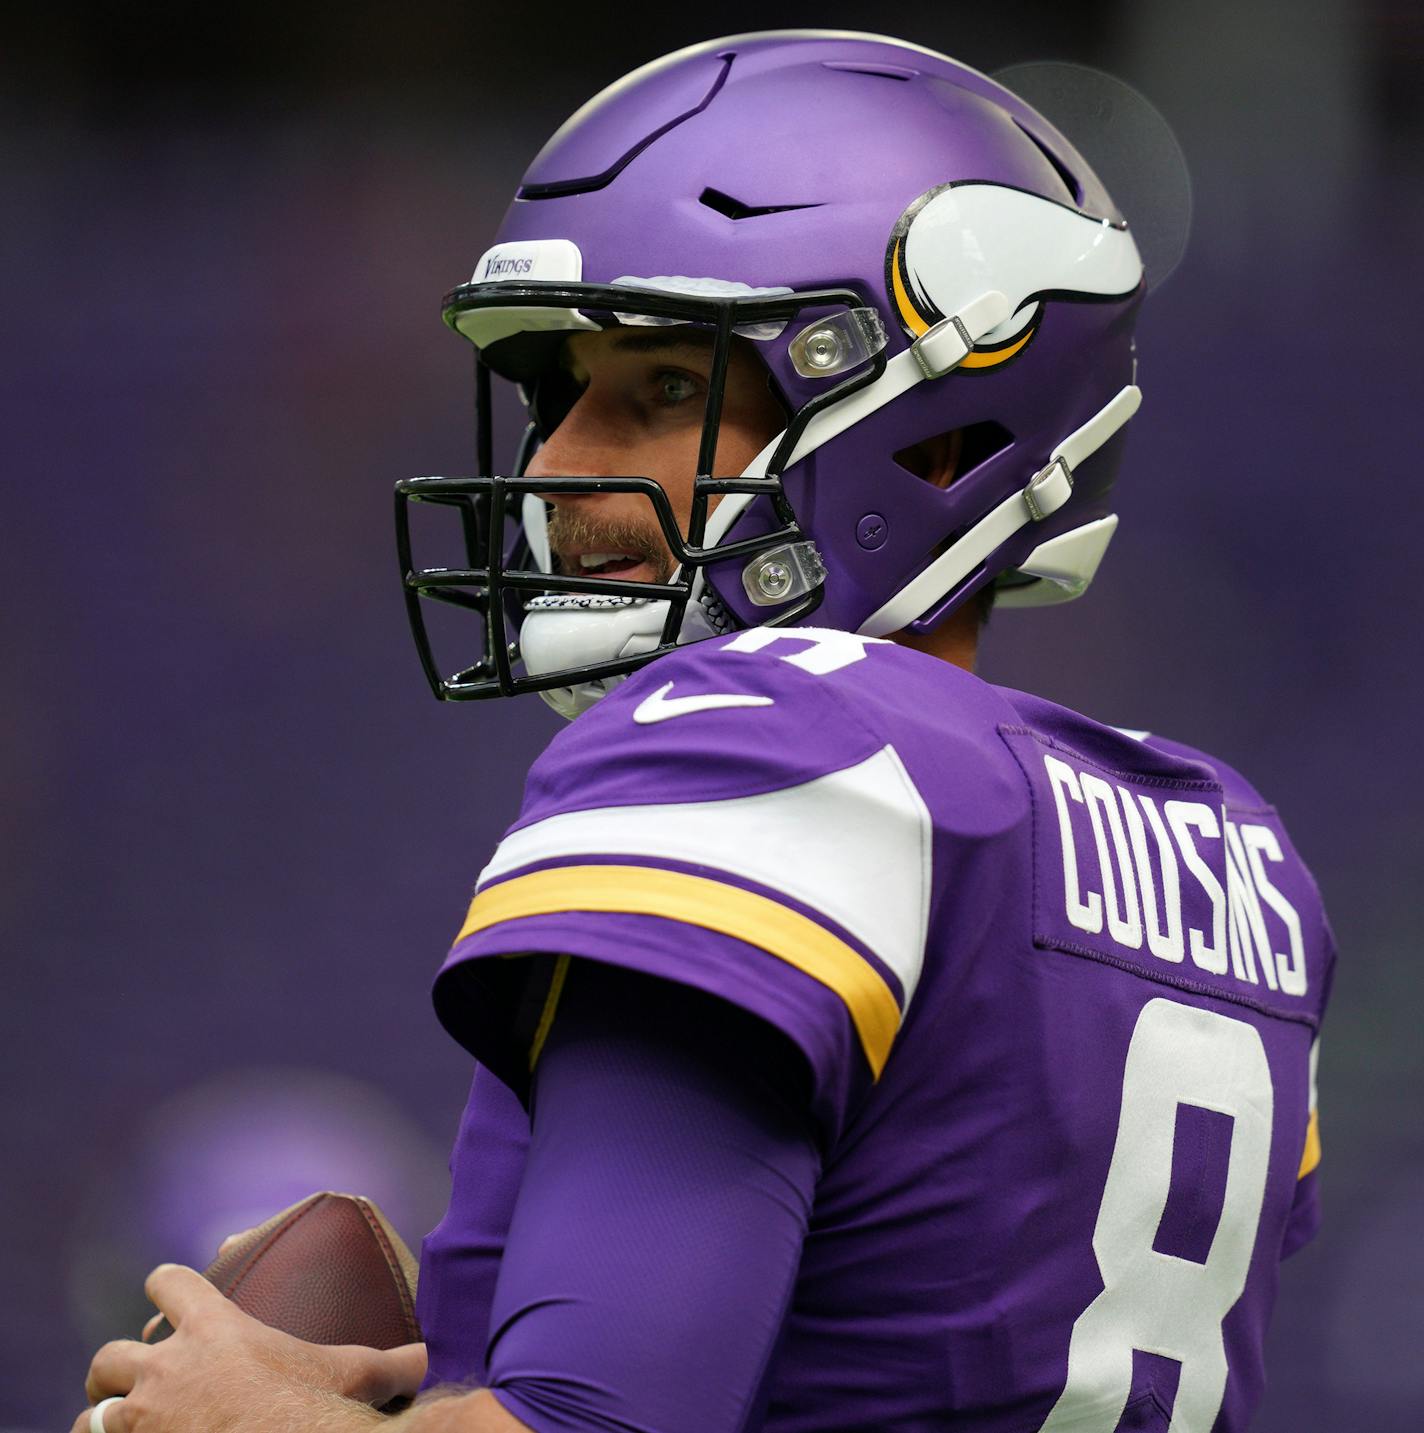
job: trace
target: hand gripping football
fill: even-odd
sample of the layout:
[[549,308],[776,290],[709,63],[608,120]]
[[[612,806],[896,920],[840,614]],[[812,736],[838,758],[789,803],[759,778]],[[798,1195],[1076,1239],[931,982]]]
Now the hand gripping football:
[[[412,1254],[376,1206],[362,1196],[320,1191],[279,1213],[226,1247],[203,1274],[241,1309],[267,1325],[307,1341],[325,1345],[356,1344],[385,1350],[421,1340],[415,1313],[417,1265]],[[155,1342],[173,1332],[167,1320],[160,1320],[147,1341]]]

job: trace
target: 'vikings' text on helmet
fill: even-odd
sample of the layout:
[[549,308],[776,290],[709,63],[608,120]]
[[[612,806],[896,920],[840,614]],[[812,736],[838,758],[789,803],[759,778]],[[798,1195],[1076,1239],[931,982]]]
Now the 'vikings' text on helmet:
[[[991,582],[997,606],[1065,601],[1086,589],[1117,523],[1108,506],[1119,430],[1138,406],[1132,327],[1143,290],[1143,264],[1122,215],[1071,143],[1028,105],[984,75],[935,52],[878,36],[792,30],[734,37],[688,48],[634,71],[579,109],[533,160],[492,245],[445,302],[445,320],[478,348],[479,475],[409,479],[397,485],[397,527],[406,598],[422,662],[438,696],[467,698],[538,690],[565,715],[576,715],[623,675],[680,643],[739,627],[803,622],[872,635],[929,630]],[[525,478],[523,467],[569,403],[556,349],[569,332],[633,324],[698,324],[715,337],[690,529],[681,532],[662,486],[643,475]],[[590,490],[644,493],[679,566],[666,582],[634,582],[554,571],[545,528],[546,496]],[[741,474],[713,473],[721,384],[734,338],[753,344],[787,413],[786,427]],[[413,559],[409,504],[438,503],[459,510],[467,565],[421,568]],[[442,677],[422,614],[429,599],[469,609],[482,642],[473,661]],[[493,473],[491,377],[517,382],[531,419],[510,473]],[[942,489],[915,476],[894,457],[909,446],[960,429],[964,456],[954,483]]]

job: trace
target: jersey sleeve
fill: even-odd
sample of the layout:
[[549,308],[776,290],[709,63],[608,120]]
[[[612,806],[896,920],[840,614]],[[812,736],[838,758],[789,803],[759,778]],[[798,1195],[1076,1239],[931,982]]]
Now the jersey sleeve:
[[528,1114],[507,1086],[482,1067],[477,1066],[450,1160],[451,1192],[445,1215],[422,1242],[416,1311],[427,1348],[428,1366],[423,1386],[483,1382],[491,1306],[509,1226],[524,1171],[530,1135]]
[[1309,1068],[1309,1092],[1308,1117],[1295,1194],[1287,1222],[1282,1245],[1282,1256],[1286,1257],[1298,1251],[1315,1237],[1321,1222],[1318,1170],[1321,1158],[1318,1099],[1318,1067],[1320,1043],[1318,1036],[1312,1044]]
[[[836,699],[836,670],[813,671],[769,650],[748,650],[717,639],[663,659],[641,672],[560,734],[532,770],[521,815],[487,866],[435,989],[436,1008],[447,1029],[516,1090],[525,1089],[553,1017],[571,956],[658,976],[729,1002],[777,1028],[799,1049],[810,1072],[813,1107],[824,1132],[836,1130],[856,1092],[880,1075],[899,1028],[907,990],[922,962],[928,922],[931,848],[930,816],[896,752]],[[804,654],[815,641],[799,631],[787,654]],[[865,639],[825,634],[858,647]]]
[[[796,1094],[800,1074],[784,1067],[796,1055],[758,1019],[668,982],[581,962],[572,969],[533,1082],[533,1126],[528,1160],[510,1225],[489,1321],[488,1384],[501,1404],[537,1433],[600,1429],[725,1433],[759,1427],[774,1354],[792,1298],[819,1169],[811,1119]],[[736,1065],[724,1059],[729,1045],[745,1055]]]
[[[1322,1153],[1319,1096],[1320,1035],[1318,1028],[1309,1055],[1307,1118],[1295,1194],[1282,1242],[1282,1257],[1287,1257],[1301,1249],[1316,1236],[1322,1221],[1319,1176]],[[1326,955],[1324,980],[1319,1014],[1322,1021],[1333,987],[1338,955],[1335,937],[1329,921],[1321,909],[1322,939]]]

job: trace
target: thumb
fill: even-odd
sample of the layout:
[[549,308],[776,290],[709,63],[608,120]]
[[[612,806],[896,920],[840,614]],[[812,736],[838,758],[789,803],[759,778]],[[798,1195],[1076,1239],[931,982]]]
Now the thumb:
[[418,1391],[426,1373],[428,1359],[425,1343],[411,1343],[387,1351],[357,1346],[328,1350],[329,1354],[343,1355],[350,1359],[352,1376],[344,1392],[350,1398],[378,1407],[399,1398],[413,1397]]

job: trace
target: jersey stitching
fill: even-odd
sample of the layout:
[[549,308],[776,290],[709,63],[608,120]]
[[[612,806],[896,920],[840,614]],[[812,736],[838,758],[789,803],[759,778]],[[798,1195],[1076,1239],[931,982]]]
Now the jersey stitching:
[[1122,779],[1161,786],[1221,789],[1217,783],[1176,782],[1170,778],[1146,778],[1122,772],[1092,761],[1064,744],[1053,741],[1026,727],[1000,723],[998,731],[1029,789],[1030,832],[1033,879],[1033,906],[1034,944],[1041,949],[1049,949],[1097,961],[1132,973],[1152,982],[1186,990],[1207,998],[1226,1000],[1274,1018],[1300,1023],[1315,1031],[1319,1028],[1319,1017],[1306,1012],[1290,1013],[1278,1010],[1246,994],[1213,986],[1163,970],[1158,970],[1045,933],[1041,929],[1043,901],[1040,885],[1041,865],[1039,858],[1039,813],[1031,776],[1018,753],[1007,739],[1009,735],[1027,736],[1042,745],[1066,752],[1095,769]]
[[[1039,885],[1040,881],[1040,863],[1038,856],[1040,837],[1038,803],[1035,799],[1033,783],[1028,771],[1018,753],[1007,739],[1007,728],[1001,724],[997,731],[1026,784],[1030,823],[1030,855],[1032,875],[1032,923],[1035,928],[1039,926],[1042,912],[1042,903]],[[1025,728],[1013,729],[1022,734],[1035,735]]]
[[[1039,744],[1064,753],[1097,771],[1120,780],[1161,788],[1196,790],[1221,793],[1223,805],[1227,805],[1224,784],[1219,781],[1152,776],[1118,769],[1089,757],[1065,743],[1024,726],[1002,723],[997,727],[1002,739],[1012,735],[1025,736]],[[1269,816],[1278,818],[1278,811],[1273,805],[1262,806],[1228,805],[1231,814]]]
[[1170,985],[1208,998],[1225,1000],[1251,1009],[1270,1017],[1302,1024],[1313,1030],[1319,1028],[1319,1018],[1303,1010],[1297,1013],[1278,1010],[1248,995],[1224,988],[1218,988],[1186,977],[1174,976],[1171,972],[1149,969],[1123,958],[1040,933],[1034,933],[1034,944],[1041,949],[1054,950],[1104,963],[1139,976],[1154,983]]

